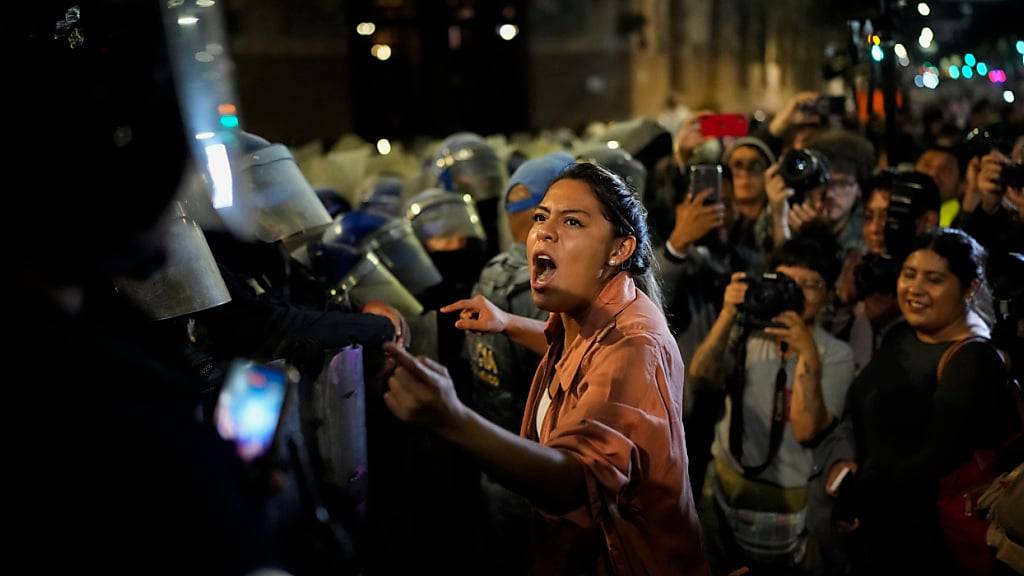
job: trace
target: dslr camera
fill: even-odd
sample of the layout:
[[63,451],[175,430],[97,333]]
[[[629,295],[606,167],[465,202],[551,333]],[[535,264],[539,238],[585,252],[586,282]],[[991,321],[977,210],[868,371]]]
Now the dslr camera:
[[799,204],[804,202],[807,193],[816,188],[827,185],[831,181],[830,167],[824,155],[814,150],[805,149],[803,150],[792,150],[785,155],[780,162],[779,173],[788,187],[794,190],[794,194],[789,199],[790,204]]
[[[964,139],[963,144],[969,158],[985,155],[994,150],[998,151],[1007,156],[1011,155],[1013,147],[1013,137],[1011,131],[1003,124],[995,124],[984,128],[976,128],[967,134]],[[1001,174],[1001,184],[1003,188],[1010,187],[1019,189],[1024,188],[1024,163],[1014,162],[1003,167]]]
[[747,279],[748,286],[741,309],[743,313],[741,320],[742,326],[757,329],[762,329],[768,327],[782,327],[779,323],[771,320],[785,311],[790,310],[801,313],[804,307],[804,294],[800,286],[791,278],[782,273],[767,272],[756,278]]

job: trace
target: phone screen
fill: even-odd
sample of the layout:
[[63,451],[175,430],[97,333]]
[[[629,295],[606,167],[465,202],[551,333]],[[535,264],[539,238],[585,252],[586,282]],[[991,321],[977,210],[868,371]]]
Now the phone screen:
[[263,455],[272,444],[279,422],[287,389],[288,379],[285,369],[281,367],[240,360],[236,360],[232,365],[220,394],[215,412],[215,424],[220,436],[235,443],[239,455],[243,460],[250,461]]
[[722,182],[722,166],[715,164],[700,164],[689,167],[689,190],[692,195],[696,195],[707,189],[711,189],[711,193],[704,200],[705,205],[713,204],[720,201],[720,194]]
[[746,116],[739,114],[717,114],[715,115],[704,116],[699,119],[700,123],[700,131],[703,136],[710,137],[739,137],[746,136],[748,132],[748,122]]

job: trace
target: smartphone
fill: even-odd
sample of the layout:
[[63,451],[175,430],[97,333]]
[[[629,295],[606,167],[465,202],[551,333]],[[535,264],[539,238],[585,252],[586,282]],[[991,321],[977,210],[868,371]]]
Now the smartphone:
[[718,114],[701,117],[699,120],[701,134],[706,137],[741,137],[748,135],[748,121],[745,115],[741,114]]
[[265,364],[244,360],[235,360],[230,368],[215,409],[214,420],[219,435],[226,440],[234,442],[239,456],[246,461],[252,461],[266,454],[273,443],[281,418],[289,384],[294,380],[294,371],[282,364]]
[[[836,488],[832,514],[833,521],[841,521],[851,525],[857,519],[859,510],[857,488],[854,474],[841,474],[833,484]],[[850,469],[843,469],[846,472]]]
[[722,166],[717,164],[698,164],[689,166],[689,184],[688,189],[692,197],[705,190],[711,189],[711,193],[704,199],[704,205],[709,205],[721,202],[722,173]]

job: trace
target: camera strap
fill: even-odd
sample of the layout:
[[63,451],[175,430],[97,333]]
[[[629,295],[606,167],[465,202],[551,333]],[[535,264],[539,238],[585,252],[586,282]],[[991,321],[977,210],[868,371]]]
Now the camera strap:
[[745,477],[755,477],[762,473],[771,463],[778,451],[781,444],[787,419],[785,395],[788,377],[786,369],[786,360],[784,356],[780,358],[780,365],[776,373],[773,397],[773,404],[767,456],[762,464],[750,466],[743,463],[744,414],[743,399],[745,389],[746,339],[743,339],[737,371],[738,377],[733,378],[729,394],[731,401],[731,412],[729,438],[730,451],[738,463],[743,467]]

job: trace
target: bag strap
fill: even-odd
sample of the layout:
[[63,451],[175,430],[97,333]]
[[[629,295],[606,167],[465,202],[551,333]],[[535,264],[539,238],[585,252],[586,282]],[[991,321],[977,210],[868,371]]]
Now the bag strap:
[[1003,351],[996,347],[989,339],[982,336],[969,336],[969,337],[956,341],[945,351],[940,359],[937,370],[937,382],[940,381],[948,364],[957,351],[965,345],[974,342],[985,342],[992,346],[1003,363],[1007,371],[1007,381],[1010,387],[1010,391],[1013,395],[1015,404],[1020,422],[1024,425],[1024,394],[1021,390],[1020,384],[1014,379],[1007,362],[1007,358]]
[[[944,352],[940,359],[937,369],[937,382],[941,381],[946,367],[957,351],[967,344],[974,342],[990,342],[987,338],[980,336],[969,336],[969,337],[956,341]],[[1001,352],[999,357],[1002,359]]]

